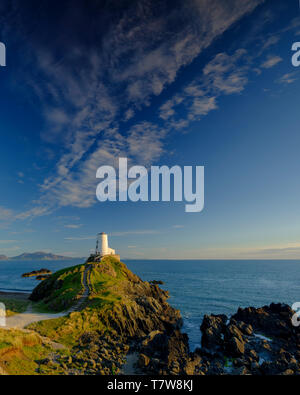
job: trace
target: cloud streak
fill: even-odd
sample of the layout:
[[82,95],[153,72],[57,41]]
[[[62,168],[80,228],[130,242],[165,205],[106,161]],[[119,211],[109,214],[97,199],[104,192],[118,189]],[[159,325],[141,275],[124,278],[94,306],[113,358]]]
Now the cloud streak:
[[267,60],[266,60],[262,63],[261,67],[265,69],[269,69],[275,66],[284,60],[279,56],[275,56],[275,55],[273,56],[269,56]]
[[12,209],[6,208],[2,206],[0,206],[0,221],[6,221],[12,219],[14,217],[14,213]]
[[[226,2],[215,0],[188,0],[170,9],[164,2],[154,4],[146,0],[133,2],[123,8],[118,17],[112,16],[110,10],[96,5],[91,14],[83,1],[78,1],[76,12],[54,13],[43,4],[43,12],[48,18],[46,22],[39,18],[37,28],[28,33],[26,26],[27,9],[20,6],[20,2],[16,0],[11,4],[19,12],[10,14],[12,26],[17,25],[25,37],[30,34],[24,54],[26,74],[26,92],[32,91],[42,107],[45,123],[41,136],[45,143],[59,149],[60,154],[51,176],[45,179],[41,187],[41,195],[32,208],[16,216],[20,221],[48,214],[57,208],[69,206],[85,208],[95,204],[96,169],[103,164],[113,165],[119,156],[126,156],[133,162],[148,165],[158,159],[164,152],[164,140],[172,130],[186,128],[191,121],[200,119],[218,108],[217,99],[221,94],[241,93],[248,81],[244,67],[233,68],[239,58],[246,54],[241,49],[231,57],[224,53],[218,55],[204,70],[205,83],[200,81],[190,85],[184,93],[174,98],[161,109],[161,118],[166,122],[162,128],[158,122],[142,122],[127,124],[143,108],[150,105],[152,98],[159,95],[176,80],[178,73],[190,64],[219,37],[244,16],[253,11],[263,0],[230,0]],[[188,114],[179,119],[175,115],[175,108],[181,100]],[[55,31],[43,31],[42,22],[55,26]],[[67,32],[71,26],[73,34]],[[78,24],[79,31],[73,29]],[[35,14],[37,10],[29,10]]]
[[224,53],[217,54],[204,68],[201,76],[191,82],[179,93],[160,107],[160,118],[167,122],[171,128],[178,123],[184,128],[188,127],[191,122],[198,121],[211,112],[218,109],[218,98],[224,95],[240,94],[244,89],[248,82],[248,74],[250,70],[249,56],[246,50],[242,49],[238,49],[231,55]]
[[70,224],[68,225],[64,225],[65,228],[70,229],[78,229],[83,226],[81,224],[75,225],[77,224]]

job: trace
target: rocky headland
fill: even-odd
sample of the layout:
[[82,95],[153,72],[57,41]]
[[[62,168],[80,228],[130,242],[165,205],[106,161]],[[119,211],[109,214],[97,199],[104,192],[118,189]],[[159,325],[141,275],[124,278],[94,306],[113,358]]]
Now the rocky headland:
[[52,272],[50,270],[46,269],[41,269],[39,270],[26,273],[25,273],[21,276],[24,278],[37,277],[37,279],[45,279],[52,275]]
[[52,343],[61,346],[59,351],[53,350],[47,353],[46,357],[35,361],[35,374],[68,374],[101,375],[131,373],[155,375],[298,375],[300,371],[300,335],[298,329],[292,325],[291,319],[294,313],[288,305],[274,304],[260,308],[251,307],[239,310],[231,317],[220,315],[205,316],[199,330],[199,340],[202,339],[201,348],[190,352],[188,336],[182,332],[182,319],[179,311],[168,304],[168,293],[155,284],[143,281],[129,270],[124,264],[112,258],[108,258],[100,263],[88,263],[57,272],[37,286],[30,297],[34,304],[44,311],[59,312],[68,310],[67,314],[59,318],[32,324],[27,328]]
[[45,252],[35,252],[33,253],[23,253],[17,256],[8,258],[9,257],[4,257],[4,260],[17,261],[60,261],[60,260],[64,261],[68,260],[72,261],[74,259],[79,259],[77,258],[73,258],[54,254]]
[[205,316],[200,329],[202,334],[202,347],[193,352],[189,352],[188,337],[179,331],[175,331],[167,338],[163,333],[152,333],[142,344],[139,365],[143,372],[150,374],[164,374],[162,373],[197,375],[300,375],[300,334],[298,329],[292,325],[291,320],[294,312],[288,305],[280,304],[273,304],[260,308],[251,308],[239,309],[237,313],[230,318],[224,315],[215,315]]
[[[58,312],[64,309],[69,309],[77,305],[87,285],[89,291],[86,299],[81,305],[80,312],[77,308],[67,316],[52,321],[33,324],[30,328],[42,335],[65,345],[69,350],[69,356],[55,356],[55,360],[42,361],[41,371],[51,368],[70,374],[116,374],[121,373],[128,355],[135,355],[138,363],[140,351],[149,337],[149,346],[154,337],[157,341],[162,333],[166,342],[172,341],[181,335],[180,330],[182,323],[180,312],[172,307],[167,303],[168,293],[155,285],[143,281],[129,270],[125,265],[112,258],[108,258],[100,263],[90,263],[56,273],[37,287],[31,295],[31,300],[42,305],[52,311]],[[167,373],[171,368],[172,361],[161,361],[160,370]]]
[[206,374],[264,375],[300,375],[300,333],[298,328],[292,325],[292,318],[295,312],[286,304],[273,304],[261,308],[248,307],[244,309],[240,308],[230,319],[223,315],[217,315],[205,316],[201,326],[202,336],[202,348],[195,351],[203,360],[201,371]]

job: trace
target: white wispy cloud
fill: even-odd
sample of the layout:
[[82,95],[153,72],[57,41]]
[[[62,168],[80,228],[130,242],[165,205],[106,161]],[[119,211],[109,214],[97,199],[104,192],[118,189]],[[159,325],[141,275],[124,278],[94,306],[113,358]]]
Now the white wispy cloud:
[[[139,236],[142,235],[152,235],[161,234],[162,232],[158,230],[154,229],[143,229],[141,230],[133,230],[114,232],[110,233],[109,236],[116,237]],[[95,240],[95,235],[91,236],[86,236],[72,237],[68,237],[64,238],[64,240],[69,241],[82,241]]]
[[[257,0],[230,0],[230,4],[214,0],[189,0],[182,6],[160,17],[154,17],[154,9],[147,8],[147,15],[143,7],[138,7],[132,16],[132,9],[127,12],[116,26],[108,32],[106,44],[113,55],[113,59],[120,67],[118,74],[112,68],[112,78],[118,82],[126,82],[128,86],[126,91],[128,99],[133,103],[146,100],[152,95],[159,95],[165,87],[174,81],[179,70],[190,63],[219,36],[229,28],[244,15],[254,10],[258,4],[264,2]],[[133,54],[129,63],[122,67],[120,61],[127,52]],[[176,30],[171,34],[169,28],[171,23]],[[178,25],[173,25],[176,20]]]
[[65,228],[70,229],[78,229],[83,226],[81,225],[83,224],[71,224],[67,225],[64,225]]
[[14,212],[14,211],[8,208],[6,208],[2,206],[0,206],[0,220],[3,221],[9,220],[13,218],[15,213]]
[[[58,60],[54,52],[35,41],[36,48],[28,40],[28,51],[31,55],[26,61],[32,72],[31,78],[26,74],[26,87],[31,87],[42,103],[46,126],[42,132],[42,137],[47,143],[58,145],[64,148],[51,177],[46,179],[41,188],[41,196],[30,209],[17,215],[16,219],[23,220],[49,214],[58,207],[72,206],[85,208],[95,204],[96,169],[102,165],[114,165],[117,157],[126,156],[132,161],[147,165],[159,158],[164,152],[164,139],[173,128],[177,129],[187,127],[190,121],[197,120],[218,108],[217,99],[221,94],[241,93],[248,80],[243,67],[233,68],[245,53],[241,50],[232,56],[220,54],[205,68],[204,75],[207,82],[196,82],[190,85],[185,92],[167,103],[161,109],[161,118],[167,122],[163,128],[154,123],[139,122],[127,130],[121,132],[119,120],[128,121],[144,106],[150,104],[152,97],[160,95],[168,85],[174,82],[180,70],[187,66],[219,37],[241,18],[255,9],[264,0],[230,0],[226,3],[215,0],[188,0],[167,13],[163,3],[152,6],[145,0],[136,7],[134,3],[112,22],[96,48],[86,48],[79,43],[68,45],[63,58]],[[188,115],[180,118],[175,116],[175,109],[182,101]]]
[[111,236],[118,237],[128,236],[135,235],[152,235],[159,234],[162,232],[160,231],[155,229],[151,229],[147,230],[133,230],[118,232],[114,232],[110,234]]
[[64,238],[64,240],[69,241],[80,241],[95,240],[95,234],[94,236],[90,236],[76,237],[68,237]]
[[255,259],[259,258],[262,259],[300,259],[300,244],[295,242],[296,243],[288,243],[284,245],[270,246],[259,248],[246,249],[239,254],[243,256],[247,255],[247,257]]
[[20,247],[18,246],[13,246],[15,247],[4,248],[0,248],[0,251],[3,255],[3,253],[6,254],[12,253],[20,250]]
[[282,76],[282,77],[277,80],[277,84],[278,83],[285,85],[288,85],[293,83],[298,80],[299,75],[299,71],[294,71],[296,72],[287,73]]
[[16,215],[15,214],[15,219],[20,220],[32,219],[32,218],[48,215],[52,212],[53,212],[54,208],[49,206],[50,205],[43,205],[43,204],[42,200],[41,202],[36,202],[36,207],[33,208],[20,213]]
[[[230,55],[223,53],[218,54],[204,67],[202,75],[191,82],[179,93],[162,105],[160,109],[160,118],[169,123],[169,127],[174,127],[178,121],[182,127],[187,127],[191,121],[199,120],[212,111],[218,109],[218,98],[223,95],[238,94],[244,90],[248,82],[248,74],[250,69],[249,56],[246,50],[240,49]],[[183,111],[185,111],[185,118],[183,118]]]
[[262,63],[261,67],[267,69],[271,68],[275,66],[284,60],[279,56],[273,55],[274,56],[270,56]]
[[262,49],[260,50],[263,52],[276,44],[280,41],[280,35],[273,35],[266,39],[266,40],[263,45]]

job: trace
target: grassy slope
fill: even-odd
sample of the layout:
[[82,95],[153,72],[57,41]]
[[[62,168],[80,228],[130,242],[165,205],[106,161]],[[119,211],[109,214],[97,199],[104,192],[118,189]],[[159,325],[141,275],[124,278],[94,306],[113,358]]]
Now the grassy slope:
[[48,279],[43,282],[35,289],[40,292],[43,292],[45,296],[43,300],[34,305],[34,309],[40,312],[60,312],[68,309],[73,306],[84,291],[83,281],[83,277],[85,266],[83,265],[79,265],[77,266],[68,268],[57,272]]
[[[88,307],[93,308],[104,308],[106,305],[111,306],[118,302],[122,299],[121,295],[122,293],[121,288],[122,281],[126,281],[126,267],[115,259],[113,258],[107,258],[100,264],[94,264],[88,279],[90,292]],[[110,270],[111,267],[113,271]]]
[[[108,258],[100,264],[91,264],[91,270],[88,279],[90,295],[86,304],[81,312],[71,313],[69,316],[47,321],[31,324],[29,328],[35,330],[41,334],[68,346],[72,346],[76,344],[79,337],[85,332],[97,330],[103,332],[111,330],[109,324],[105,318],[107,316],[106,312],[113,309],[122,300],[123,292],[122,286],[127,279],[128,268],[124,265],[113,258]],[[65,285],[63,295],[68,294]],[[45,308],[49,308],[46,303],[42,302]],[[67,272],[72,272],[73,268],[69,268]],[[62,297],[60,292],[58,297]],[[49,301],[52,301],[52,296]]]
[[14,315],[17,314],[25,312],[29,304],[29,300],[24,297],[25,298],[16,298],[9,296],[1,295],[0,298],[0,303],[4,304],[6,308],[6,316],[9,317]]
[[[42,335],[71,347],[77,344],[79,338],[84,332],[95,331],[110,331],[109,323],[103,319],[112,308],[122,300],[122,285],[127,279],[127,267],[114,259],[110,258],[106,262],[92,265],[88,279],[90,295],[82,311],[73,313],[68,316],[32,324],[28,327]],[[45,345],[37,334],[14,330],[0,330],[0,370],[12,375],[50,374],[59,373],[50,368],[48,372],[44,366],[40,369],[39,360],[46,358],[52,350],[49,345]],[[40,310],[50,312],[58,312],[75,303],[84,290],[83,281],[83,275],[86,265],[80,265],[59,271],[43,283],[39,284],[37,288],[44,291],[45,298],[34,305]],[[2,302],[14,312],[23,312],[29,304],[27,300],[7,300]]]
[[[72,313],[68,316],[32,324],[28,327],[42,335],[67,346],[63,353],[69,353],[71,348],[78,344],[78,339],[84,332],[98,331],[105,332],[111,330],[107,313],[119,305],[124,296],[124,286],[131,275],[126,266],[114,259],[110,258],[100,264],[92,264],[88,279],[90,295],[82,311]],[[41,374],[57,374],[62,373],[44,365],[40,367],[39,360],[46,358],[52,350],[49,345],[45,345],[37,334],[24,332],[16,330],[0,330],[0,374],[2,368],[7,374],[18,375]],[[35,304],[45,311],[57,311],[67,305],[71,306],[83,291],[83,275],[86,265],[79,265],[55,273],[48,282],[44,299]],[[53,286],[50,293],[46,292],[49,287]],[[55,288],[59,283],[61,287]],[[46,286],[41,284],[37,287]]]
[[42,343],[41,337],[33,333],[26,333],[16,330],[7,331],[7,330],[0,329],[0,368],[6,373],[12,375],[30,375],[37,374],[38,365],[37,361],[47,356],[51,350],[51,348]]

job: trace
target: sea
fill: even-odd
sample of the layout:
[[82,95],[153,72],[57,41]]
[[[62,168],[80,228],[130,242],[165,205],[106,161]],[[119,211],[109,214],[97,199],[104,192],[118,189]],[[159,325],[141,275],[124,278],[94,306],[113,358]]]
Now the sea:
[[[236,312],[238,308],[251,306],[258,307],[267,305],[273,302],[292,304],[300,301],[300,261],[252,261],[248,260],[238,261],[208,261],[200,260],[187,261],[175,260],[123,260],[129,268],[144,280],[148,281],[155,280],[165,282],[161,287],[169,292],[170,296],[169,303],[174,307],[180,310],[184,321],[184,330],[189,336],[191,349],[199,348],[201,340],[200,325],[205,314],[225,314],[230,316]],[[36,278],[21,278],[23,273],[44,268],[50,269],[54,272],[65,267],[76,265],[82,263],[82,259],[69,261],[27,261],[20,262],[0,261],[0,291],[29,292],[38,284]]]

